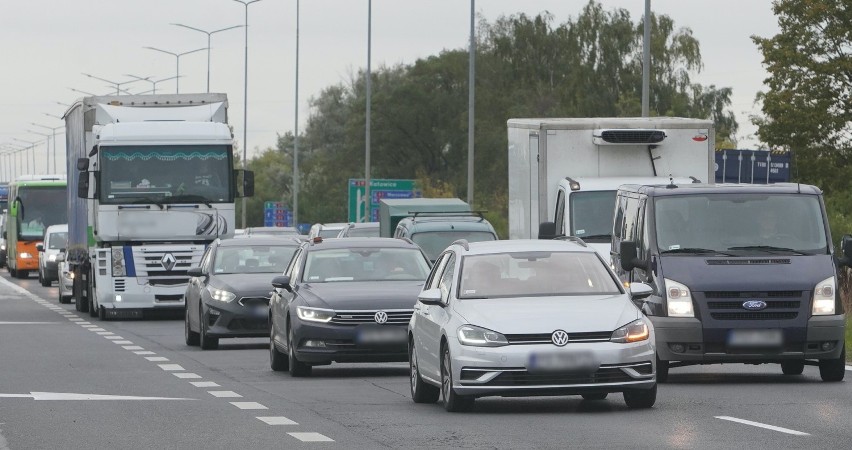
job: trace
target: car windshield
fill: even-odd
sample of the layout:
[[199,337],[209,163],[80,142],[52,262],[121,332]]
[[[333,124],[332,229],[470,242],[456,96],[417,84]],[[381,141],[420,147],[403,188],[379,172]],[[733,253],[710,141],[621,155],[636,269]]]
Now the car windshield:
[[101,147],[100,190],[102,204],[136,203],[228,203],[233,202],[233,183],[230,168],[229,148],[224,145],[159,145],[155,146],[117,146]]
[[469,242],[492,241],[497,239],[491,232],[471,231],[434,231],[432,232],[421,232],[415,233],[411,236],[412,241],[421,247],[431,261],[435,261],[440,253],[444,251],[447,247],[455,241],[463,238]]
[[297,249],[295,246],[252,245],[236,247],[221,246],[217,249],[214,264],[214,274],[252,273],[282,273]]
[[308,253],[303,277],[303,281],[312,283],[323,282],[406,280],[425,280],[429,272],[429,265],[419,250],[412,248],[373,248],[360,247],[356,248],[340,248],[324,250],[315,250]]
[[828,252],[825,226],[820,202],[816,196],[789,194],[725,194],[682,195],[657,198],[655,202],[656,237],[660,253],[685,254],[691,250],[722,252],[737,255],[750,255],[780,253],[824,254]]
[[601,295],[614,295],[622,293],[618,284],[596,253],[588,252],[512,252],[470,256],[463,258],[460,274],[459,299],[478,299],[516,297]]
[[54,232],[49,235],[48,249],[61,249],[66,248],[68,237],[68,232]]
[[591,242],[609,242],[611,238],[615,205],[616,191],[591,191],[589,192],[575,192],[570,194],[570,234]]
[[354,227],[348,230],[347,237],[379,237],[379,227]]

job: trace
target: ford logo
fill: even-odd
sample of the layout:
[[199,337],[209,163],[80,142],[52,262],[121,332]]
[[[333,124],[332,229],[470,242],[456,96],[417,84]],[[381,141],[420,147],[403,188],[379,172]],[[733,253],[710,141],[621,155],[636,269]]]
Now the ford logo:
[[746,301],[741,305],[744,309],[752,311],[759,311],[764,309],[768,306],[766,302],[759,300],[749,300],[751,301]]

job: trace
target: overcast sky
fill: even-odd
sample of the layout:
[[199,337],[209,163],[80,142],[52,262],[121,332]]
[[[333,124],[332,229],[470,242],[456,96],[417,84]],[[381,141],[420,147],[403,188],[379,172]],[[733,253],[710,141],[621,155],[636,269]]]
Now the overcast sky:
[[[206,35],[169,24],[180,23],[210,31],[244,23],[244,7],[233,0],[1,0],[0,5],[0,145],[16,138],[32,141],[44,139],[25,130],[51,133],[30,123],[59,127],[63,122],[46,114],[61,116],[66,107],[81,95],[68,88],[99,94],[114,92],[110,84],[85,77],[82,72],[118,82],[131,80],[125,74],[161,79],[175,76],[175,57],[142,48],[149,45],[178,53],[206,47]],[[749,35],[771,36],[779,30],[769,0],[651,0],[654,13],[670,15],[678,27],[690,27],[701,46],[704,68],[694,81],[733,88],[733,107],[740,124],[740,148],[757,146],[747,115],[756,111],[752,103],[766,76],[761,57]],[[294,130],[295,22],[296,0],[263,0],[249,6],[248,146],[251,152],[274,145],[276,134]],[[302,127],[310,112],[307,101],[327,86],[344,81],[367,63],[367,0],[301,0],[301,13],[299,110]],[[466,0],[372,0],[372,67],[405,63],[449,49],[467,47],[470,3]],[[230,121],[240,142],[243,134],[243,29],[236,29],[212,35],[211,91],[228,93]],[[533,15],[543,11],[550,11],[558,24],[579,13],[587,0],[477,0],[476,11],[488,20],[521,12]],[[203,92],[206,88],[206,52],[199,52],[181,57],[180,93]],[[643,0],[602,0],[605,9],[626,8],[635,22],[643,15]],[[122,86],[133,92],[150,89],[151,83],[139,82]],[[44,173],[44,145],[36,153],[37,172]],[[159,92],[175,92],[175,81],[164,81],[157,86]],[[59,138],[58,152],[64,153],[64,138]]]

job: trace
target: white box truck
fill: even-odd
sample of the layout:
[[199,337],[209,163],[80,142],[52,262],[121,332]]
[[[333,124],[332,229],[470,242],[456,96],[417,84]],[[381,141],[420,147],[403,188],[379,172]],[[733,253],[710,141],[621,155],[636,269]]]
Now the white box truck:
[[235,225],[234,197],[253,195],[253,177],[251,173],[234,169],[233,138],[227,123],[227,98],[225,94],[180,94],[176,95],[141,95],[85,97],[77,101],[65,114],[67,147],[69,241],[66,256],[73,279],[73,294],[77,309],[102,318],[140,317],[147,310],[184,311],[184,291],[189,280],[186,269],[199,266],[207,244],[215,239],[233,236]]
[[508,119],[509,239],[522,239],[568,235],[580,237],[599,252],[607,262],[610,258],[610,247],[616,192],[618,187],[625,184],[654,184],[714,182],[714,125],[711,120],[661,117],[657,118],[584,118]]

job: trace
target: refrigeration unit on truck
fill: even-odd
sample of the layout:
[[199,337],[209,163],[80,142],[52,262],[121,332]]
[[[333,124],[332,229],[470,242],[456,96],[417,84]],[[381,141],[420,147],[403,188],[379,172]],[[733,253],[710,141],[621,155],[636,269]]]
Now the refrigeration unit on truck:
[[69,183],[68,206],[69,239],[66,257],[74,277],[73,294],[77,309],[103,318],[140,317],[145,310],[183,310],[188,268],[199,266],[207,244],[215,239],[233,237],[235,225],[234,198],[253,194],[253,176],[251,172],[234,169],[233,138],[227,123],[227,98],[225,94],[179,94],[175,95],[141,95],[84,97],[65,113]]
[[606,261],[610,260],[610,247],[616,191],[622,184],[658,184],[700,182],[713,183],[714,127],[713,121],[683,118],[660,117],[656,118],[586,118],[508,119],[509,239],[523,239],[569,235],[580,237],[598,251]]

